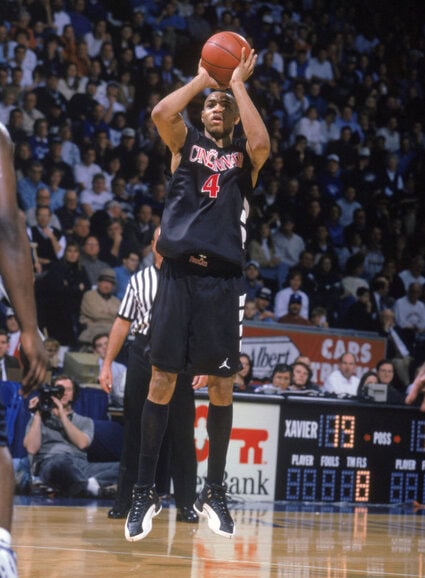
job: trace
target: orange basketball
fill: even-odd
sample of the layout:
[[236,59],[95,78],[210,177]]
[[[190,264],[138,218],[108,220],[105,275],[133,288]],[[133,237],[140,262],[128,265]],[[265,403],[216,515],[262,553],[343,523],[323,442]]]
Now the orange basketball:
[[245,57],[247,57],[251,49],[249,43],[240,35],[236,33],[228,31],[224,31],[211,36],[205,43],[201,52],[201,64],[218,83],[227,86],[231,78],[233,71],[240,63],[241,53],[242,48],[245,47]]

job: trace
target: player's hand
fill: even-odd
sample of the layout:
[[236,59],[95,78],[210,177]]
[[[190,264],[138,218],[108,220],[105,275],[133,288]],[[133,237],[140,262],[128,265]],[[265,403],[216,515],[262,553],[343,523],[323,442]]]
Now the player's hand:
[[43,344],[40,336],[37,331],[31,332],[22,331],[21,336],[21,358],[24,368],[24,376],[22,380],[21,389],[24,396],[28,395],[31,391],[40,385],[45,381],[48,360],[46,351]]
[[251,76],[254,71],[256,61],[258,56],[255,53],[253,48],[247,55],[245,47],[243,47],[241,53],[241,60],[239,65],[234,69],[230,82],[231,85],[233,81],[234,82],[244,82]]
[[105,393],[110,394],[112,387],[112,373],[110,367],[104,363],[103,364],[98,379],[98,381],[102,389]]
[[[409,405],[414,403],[420,394],[425,394],[425,364],[419,371],[413,383],[410,391],[405,400],[405,403]],[[420,410],[425,413],[425,395],[420,406]]]
[[201,64],[201,60],[199,61],[198,70],[198,76],[200,76],[205,84],[205,88],[208,88],[218,90],[222,90],[228,86],[226,85],[222,85],[218,83],[215,79],[210,76],[208,72]]
[[192,385],[193,390],[197,390],[207,386],[208,382],[208,375],[198,375],[193,378]]

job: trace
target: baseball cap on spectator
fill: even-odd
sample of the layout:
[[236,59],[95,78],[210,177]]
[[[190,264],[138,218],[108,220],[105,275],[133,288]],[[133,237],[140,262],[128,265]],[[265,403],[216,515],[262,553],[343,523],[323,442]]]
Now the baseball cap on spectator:
[[338,155],[334,154],[331,154],[327,156],[327,160],[330,161],[334,161],[338,163],[340,162],[340,159]]
[[122,132],[122,137],[124,137],[135,138],[136,134],[134,129],[127,127],[128,128],[124,128]]
[[359,152],[359,156],[362,157],[369,157],[370,155],[370,149],[366,147],[362,147],[364,148],[360,148]]
[[266,14],[262,17],[262,21],[263,23],[272,24],[274,23],[273,16],[270,14]]
[[254,260],[249,260],[245,265],[245,269],[246,269],[251,266],[255,267],[258,271],[260,268],[259,264],[258,262]]
[[108,281],[114,284],[116,283],[116,276],[114,270],[111,268],[106,268],[101,270],[97,279],[98,283],[100,281]]
[[270,302],[271,302],[272,298],[272,292],[269,288],[265,287],[259,289],[256,295],[258,297],[257,298],[266,300]]
[[290,296],[289,300],[289,304],[293,304],[294,303],[302,305],[302,298],[300,294],[298,293],[294,293]]

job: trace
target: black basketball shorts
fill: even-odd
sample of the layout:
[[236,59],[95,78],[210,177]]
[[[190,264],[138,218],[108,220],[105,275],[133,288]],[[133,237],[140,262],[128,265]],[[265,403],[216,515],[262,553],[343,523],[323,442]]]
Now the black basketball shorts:
[[2,402],[0,400],[0,447],[3,446],[7,446],[8,442],[6,426],[5,412],[5,408]]
[[238,369],[244,303],[245,299],[243,277],[239,268],[224,264],[223,269],[219,266],[214,269],[185,262],[164,259],[161,267],[159,285],[152,312],[151,331],[151,363],[163,371],[174,373],[185,371],[192,375],[210,375],[228,377],[234,374]]

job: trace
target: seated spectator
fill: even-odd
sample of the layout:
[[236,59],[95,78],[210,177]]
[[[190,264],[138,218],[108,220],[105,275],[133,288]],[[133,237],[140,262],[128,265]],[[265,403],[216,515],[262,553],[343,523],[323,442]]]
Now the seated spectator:
[[423,286],[425,283],[425,276],[423,275],[425,263],[425,261],[422,255],[415,255],[409,259],[409,263],[408,267],[402,270],[398,275],[403,283],[406,294],[411,283],[416,282]]
[[119,462],[105,462],[89,463],[87,456],[87,450],[94,438],[94,423],[91,418],[80,416],[73,411],[73,405],[78,394],[78,385],[70,377],[64,375],[55,377],[53,386],[62,386],[64,390],[62,397],[51,396],[52,410],[44,411],[40,404],[39,396],[33,397],[29,402],[29,408],[33,413],[28,424],[24,442],[24,447],[32,458],[33,473],[40,478],[43,483],[67,496],[94,496],[101,497],[107,495],[105,489],[117,483]]
[[47,354],[48,360],[48,369],[51,373],[52,377],[55,377],[63,373],[63,367],[61,364],[60,355],[60,342],[56,339],[52,337],[45,338],[43,343]]
[[347,261],[345,269],[345,274],[342,278],[342,285],[345,291],[355,297],[356,297],[358,288],[362,287],[369,289],[368,283],[363,275],[364,271],[364,255],[361,253],[356,253],[350,257]]
[[339,359],[338,368],[329,374],[324,383],[323,390],[325,393],[334,394],[338,396],[356,396],[358,388],[359,382],[360,381],[356,374],[356,360],[353,354],[349,353],[343,353]]
[[[127,370],[126,366],[113,360],[111,364],[112,382],[111,391],[109,395],[109,404],[116,407],[123,407],[124,403],[124,393],[126,376]],[[92,342],[93,352],[98,356],[99,372],[101,371],[107,348],[109,339],[109,335],[106,333],[102,333],[95,336]]]
[[314,277],[316,284],[316,289],[312,298],[313,306],[322,306],[329,312],[336,309],[336,305],[342,293],[342,287],[340,274],[335,267],[331,255],[325,254],[320,257],[314,271]]
[[405,330],[409,330],[413,340],[416,338],[417,334],[425,331],[425,304],[421,301],[423,294],[423,289],[421,284],[417,282],[412,282],[408,288],[407,295],[396,300],[394,306],[395,319],[397,326]]
[[256,299],[246,299],[244,307],[244,313],[243,320],[246,321],[255,321],[257,316],[258,312],[256,301]]
[[24,211],[36,206],[36,199],[37,191],[41,188],[45,189],[47,186],[42,180],[43,168],[42,164],[36,160],[30,162],[27,175],[18,180],[17,185],[18,200],[20,208]]
[[[36,207],[42,205],[49,206],[51,210],[53,210],[51,206],[51,194],[49,189],[40,188],[37,192],[36,199],[36,205],[25,211],[26,222],[29,227],[33,227],[37,225],[36,212]],[[51,218],[49,224],[53,228],[60,230],[62,229],[60,221],[56,214],[51,214]]]
[[50,225],[52,213],[50,207],[46,205],[38,205],[35,212],[36,218],[36,225],[27,229],[28,237],[32,243],[36,243],[38,260],[40,267],[39,273],[47,271],[53,262],[57,261],[63,257],[65,251],[66,239],[62,232]]
[[287,280],[288,286],[282,289],[276,293],[274,303],[274,313],[277,320],[288,312],[290,297],[296,293],[301,297],[302,305],[300,315],[306,319],[308,319],[309,313],[309,297],[305,292],[301,291],[302,281],[302,275],[299,269],[295,268],[290,271]]
[[342,226],[344,228],[350,225],[353,221],[354,210],[362,208],[362,206],[356,199],[357,193],[355,187],[348,185],[343,189],[343,195],[337,202],[337,203],[341,210],[340,223]]
[[102,173],[101,167],[96,162],[96,153],[94,145],[89,144],[84,147],[81,157],[81,162],[74,165],[74,177],[78,191],[79,192],[86,189],[90,189],[93,183],[93,179],[96,174]]
[[251,391],[250,385],[253,377],[253,372],[252,361],[251,357],[247,354],[242,352],[239,357],[240,361],[240,367],[234,378],[233,389],[234,392],[247,392]]
[[271,310],[272,296],[272,291],[267,287],[261,287],[257,293],[255,303],[256,301],[257,312],[252,319],[254,321],[258,321],[271,322],[275,321],[275,317],[273,311]]
[[114,270],[110,268],[106,268],[100,274],[97,281],[97,288],[84,293],[80,309],[79,321],[84,328],[79,337],[79,341],[83,344],[91,344],[94,336],[100,333],[109,333],[117,313],[121,301],[113,295],[116,282],[116,278]]
[[289,386],[289,391],[300,392],[315,392],[319,393],[321,390],[321,388],[312,382],[312,371],[309,366],[301,361],[297,361],[292,364],[291,369],[291,382]]
[[288,313],[278,318],[277,320],[279,323],[288,324],[300,325],[307,326],[312,326],[311,320],[302,316],[301,317],[302,297],[299,292],[295,292],[289,297],[288,308]]
[[71,235],[73,230],[74,225],[77,217],[84,216],[80,208],[77,193],[73,190],[66,191],[64,196],[63,205],[55,211],[55,213],[59,220],[61,228],[65,234],[67,236]]
[[341,324],[343,328],[361,331],[368,331],[370,332],[377,331],[379,327],[375,312],[373,312],[369,289],[365,287],[359,287],[356,292],[356,301],[348,308],[347,313]]
[[317,306],[312,309],[310,316],[310,320],[316,328],[325,329],[329,328],[329,323],[327,319],[327,312],[325,308],[320,306]]
[[379,383],[377,373],[374,371],[367,371],[361,376],[358,387],[357,394],[358,399],[368,399],[368,390],[367,386],[371,384],[375,384]]
[[260,267],[258,262],[254,260],[250,260],[245,264],[244,271],[244,278],[246,297],[247,300],[255,300],[257,293],[264,285],[264,284],[260,278]]
[[312,151],[317,155],[321,155],[323,151],[324,140],[321,128],[321,124],[318,118],[317,107],[310,105],[307,109],[302,117],[298,122],[294,130],[295,134],[300,134],[306,137],[307,141],[307,145],[311,151]]
[[342,169],[341,169],[339,156],[335,154],[329,154],[326,158],[326,162],[325,166],[318,176],[318,182],[322,200],[325,206],[329,205],[338,201],[342,197],[344,185],[342,178]]
[[131,248],[138,252],[140,259],[142,259],[151,252],[151,242],[153,238],[153,234],[155,229],[155,225],[153,221],[152,208],[149,204],[142,204],[136,208],[135,214],[135,218],[127,221],[124,228],[123,234]]
[[100,172],[93,176],[91,188],[82,191],[80,197],[80,202],[82,210],[89,218],[97,211],[103,210],[108,202],[113,200],[113,194],[106,189],[106,183],[104,175]]
[[378,379],[378,383],[387,385],[387,403],[403,404],[405,396],[405,388],[398,382],[394,366],[391,360],[383,359],[377,363],[376,368]]
[[121,220],[113,218],[108,224],[106,230],[106,234],[99,238],[100,248],[99,258],[107,262],[110,267],[118,267],[120,264],[122,255],[131,248],[132,248],[128,240],[123,237],[123,228]]
[[272,280],[276,282],[277,287],[281,287],[285,279],[288,272],[288,265],[281,260],[276,253],[274,238],[268,223],[263,222],[260,226],[258,233],[249,243],[248,250],[251,260],[258,262],[260,269],[260,273],[261,277],[268,280]]
[[9,379],[8,371],[11,369],[18,369],[21,367],[19,362],[17,358],[8,354],[9,344],[9,337],[7,331],[4,329],[0,328],[0,381],[8,381]]
[[270,381],[256,387],[254,390],[255,393],[276,394],[282,393],[287,391],[290,385],[292,376],[291,369],[290,365],[282,364],[277,364],[274,368]]
[[300,255],[305,248],[304,240],[294,231],[295,227],[295,219],[287,214],[282,220],[281,228],[273,235],[273,240],[275,249],[275,253],[278,258],[289,267],[296,265],[299,261]]
[[128,283],[132,275],[138,271],[140,259],[136,252],[129,250],[123,255],[122,260],[122,264],[114,269],[116,277],[116,285],[115,294],[121,302],[122,298],[123,299],[126,289]]
[[97,237],[91,234],[86,237],[81,248],[81,256],[80,260],[86,271],[91,284],[92,289],[96,284],[101,271],[108,267],[108,263],[99,259],[100,247],[99,241]]
[[7,332],[9,343],[7,354],[11,356],[16,358],[21,366],[22,364],[20,354],[21,328],[16,318],[15,312],[11,307],[7,307],[5,311],[5,328]]

